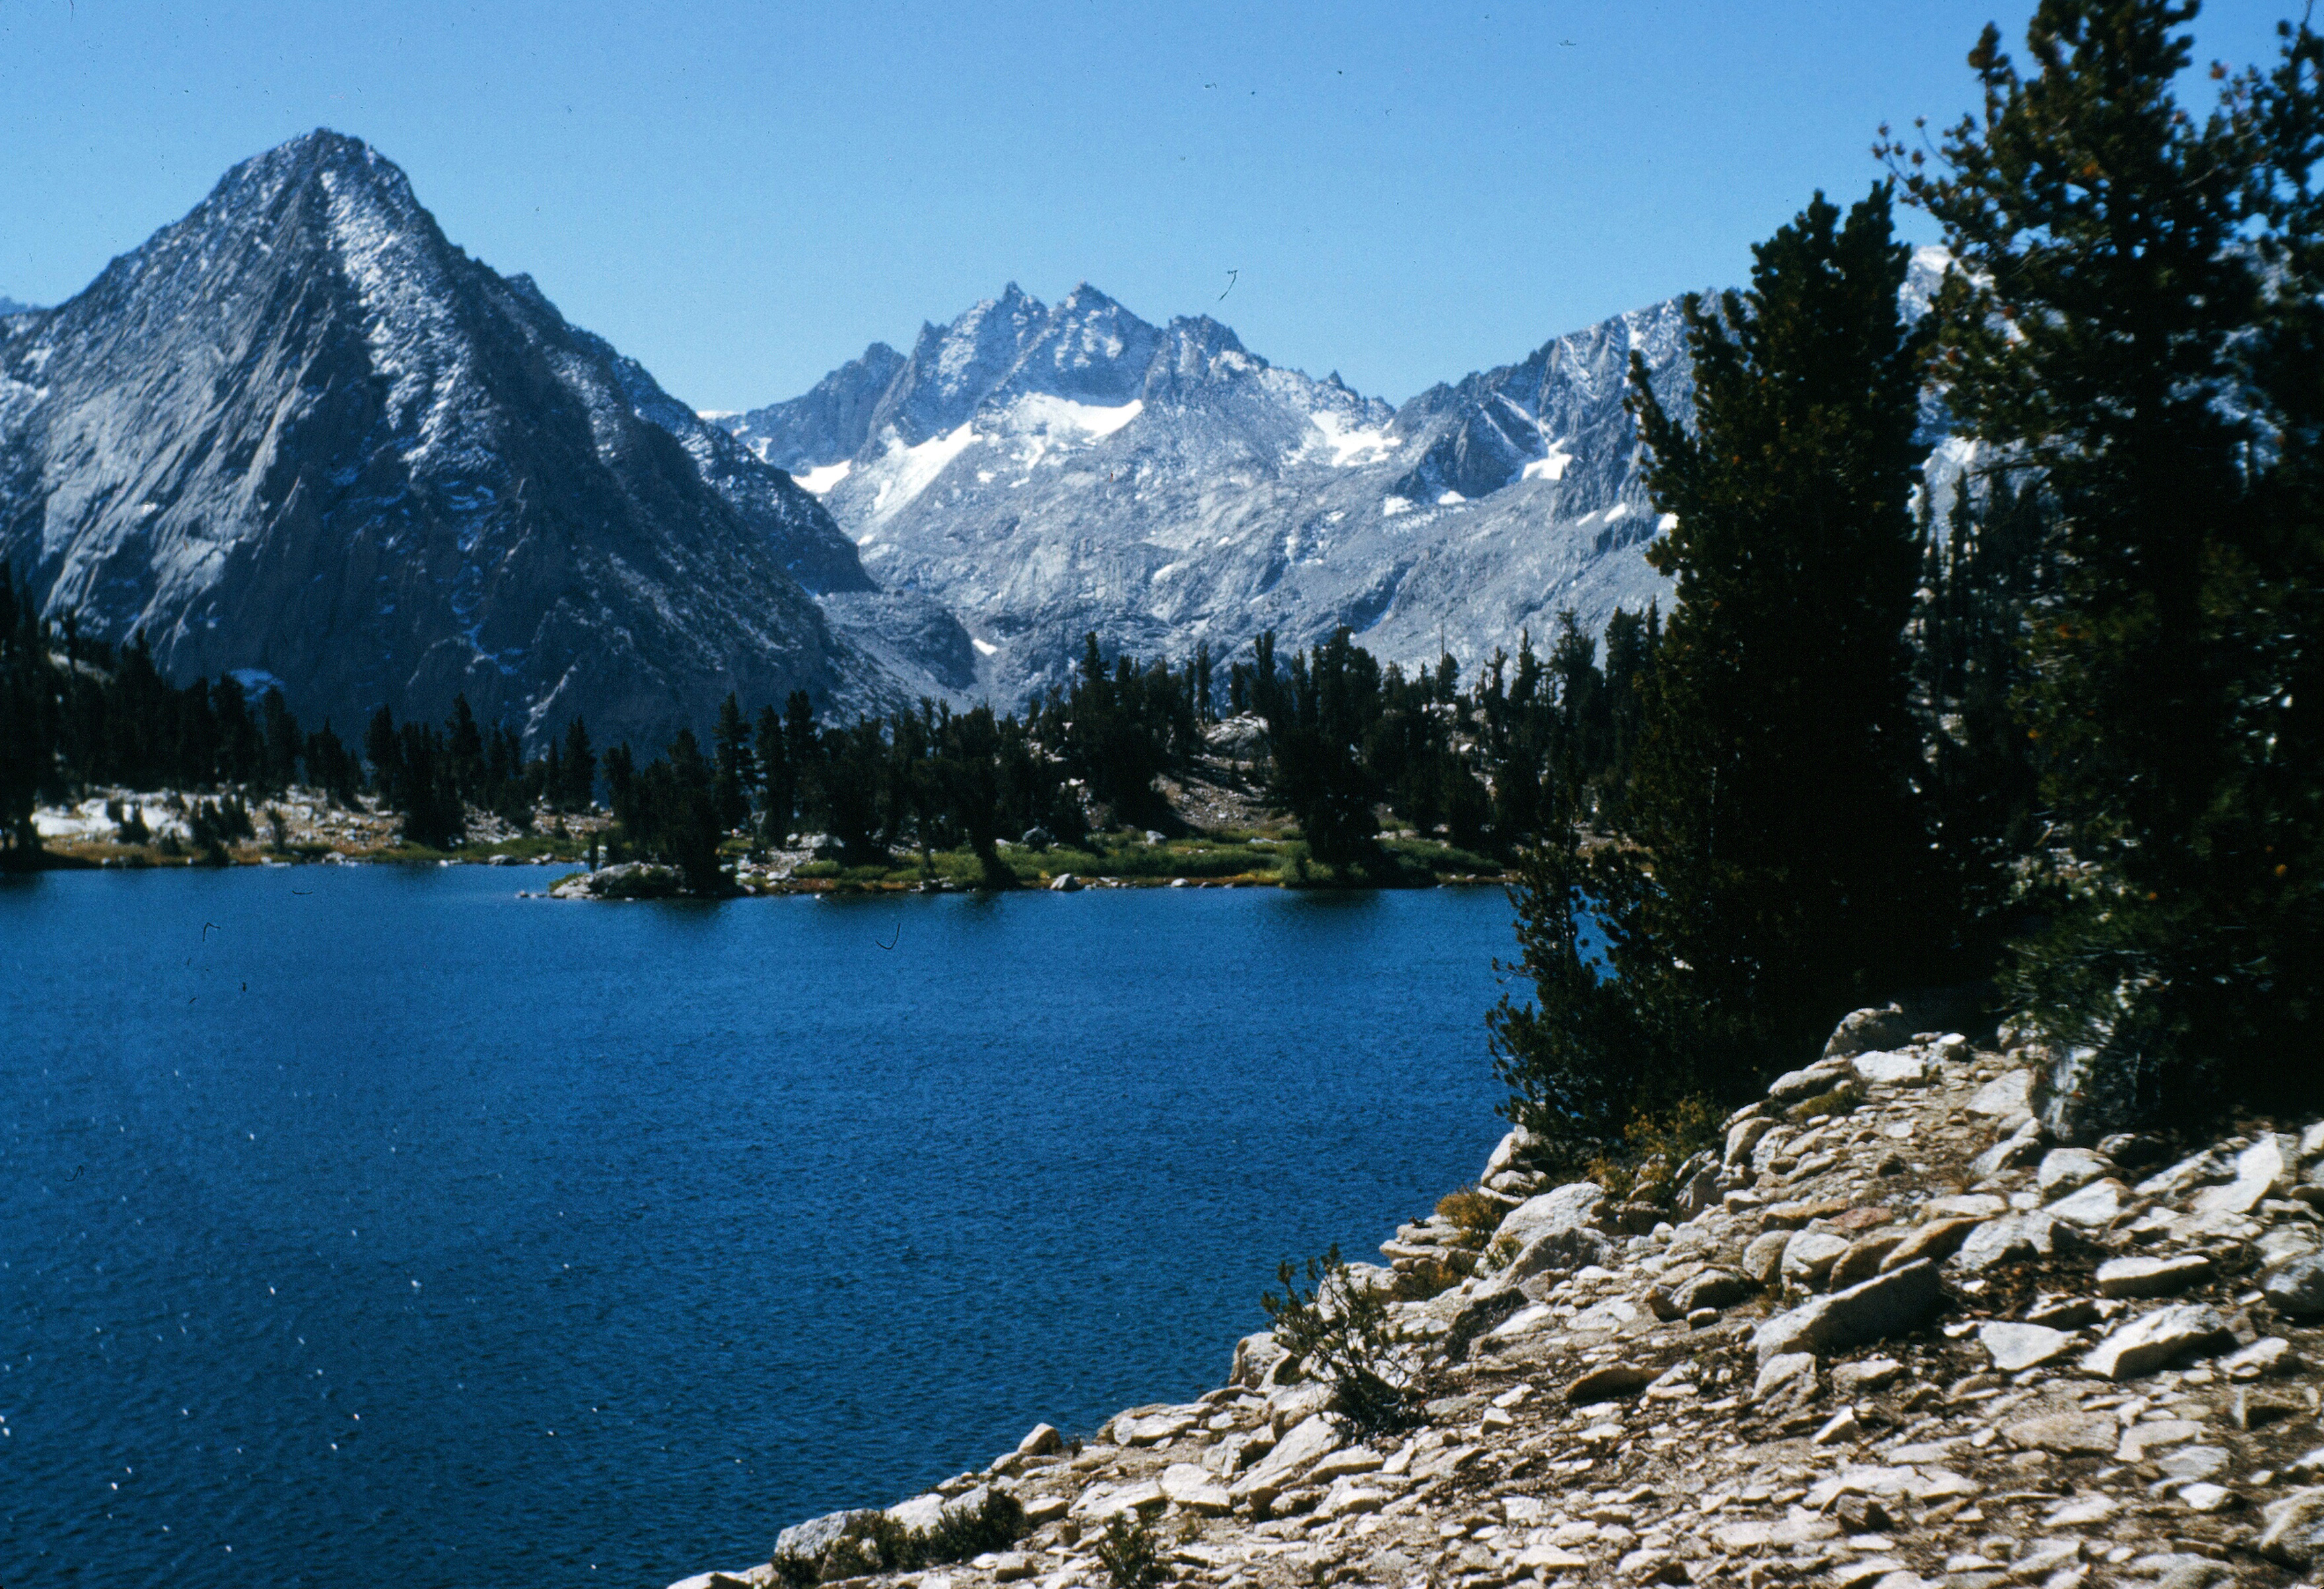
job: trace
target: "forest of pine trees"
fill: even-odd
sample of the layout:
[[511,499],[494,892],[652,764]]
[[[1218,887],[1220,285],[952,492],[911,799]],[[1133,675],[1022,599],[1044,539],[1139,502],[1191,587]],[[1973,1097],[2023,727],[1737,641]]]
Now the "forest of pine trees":
[[[2214,106],[2181,104],[2189,0],[2042,0],[2021,70],[1989,28],[1969,55],[1983,104],[1930,142],[1882,136],[1890,178],[1845,213],[1821,197],[1757,250],[1750,289],[1686,305],[1696,383],[1691,414],[1666,414],[1635,365],[1633,388],[1655,505],[1677,526],[1649,554],[1678,591],[1637,692],[1619,808],[1598,808],[1617,843],[1596,844],[1553,808],[1519,869],[1520,942],[1534,1001],[1505,1000],[1491,1022],[1509,1110],[1570,1167],[1642,1174],[1780,1071],[1807,1062],[1840,1014],[1910,990],[1998,980],[1988,1002],[2065,1058],[2063,1103],[2083,1128],[2207,1118],[2223,1110],[2314,1105],[2324,1088],[2315,1053],[2324,1003],[2324,45],[2305,23],[2282,27],[2281,58],[2266,71],[2213,70]],[[1898,312],[1908,253],[1891,235],[1897,196],[1941,223],[1955,264],[1923,324]],[[1975,449],[1942,513],[1920,493],[1928,399]]]
[[39,617],[5,567],[0,565],[0,864],[23,864],[40,851],[32,819],[38,802],[68,800],[91,786],[209,794],[191,808],[196,847],[221,854],[223,843],[253,837],[248,805],[306,786],[345,806],[367,792],[403,818],[406,841],[439,849],[461,840],[470,808],[495,813],[523,832],[540,807],[574,812],[588,808],[597,773],[586,726],[578,718],[544,756],[527,761],[516,735],[503,725],[483,729],[462,697],[445,725],[396,724],[383,707],[367,726],[358,748],[343,742],[328,721],[307,733],[272,688],[254,702],[231,676],[175,687],[162,678],[140,637],[116,648]]
[[804,693],[752,714],[730,696],[706,750],[689,731],[645,765],[625,744],[607,753],[604,776],[619,833],[616,853],[677,864],[697,890],[715,888],[720,843],[738,831],[771,848],[797,833],[822,833],[849,865],[879,865],[900,852],[973,851],[990,886],[1015,886],[1000,843],[1077,844],[1095,823],[1136,829],[1179,827],[1159,781],[1190,772],[1221,710],[1252,712],[1265,726],[1259,770],[1267,795],[1295,820],[1320,876],[1369,882],[1393,873],[1376,841],[1382,812],[1470,852],[1511,857],[1552,810],[1593,821],[1601,800],[1618,806],[1623,766],[1636,735],[1633,681],[1649,663],[1660,620],[1652,611],[1610,625],[1608,669],[1567,614],[1546,665],[1525,641],[1516,660],[1497,654],[1464,693],[1451,659],[1415,677],[1377,661],[1343,630],[1311,650],[1279,659],[1270,633],[1229,670],[1222,703],[1213,658],[1203,649],[1178,667],[1118,655],[1109,665],[1093,634],[1070,685],[1016,716],[923,701],[918,711],[822,725]]
[[1221,677],[1206,647],[1179,665],[1104,655],[1093,634],[1068,687],[1014,715],[923,702],[917,710],[825,724],[804,692],[751,714],[730,695],[706,744],[687,730],[647,762],[627,743],[596,754],[579,719],[530,760],[512,727],[481,724],[462,697],[440,725],[375,713],[352,748],[328,725],[307,734],[272,690],[253,703],[232,679],[170,686],[138,640],[116,650],[38,619],[0,568],[0,680],[7,690],[0,736],[30,753],[8,757],[4,808],[12,855],[33,855],[32,807],[102,786],[210,793],[217,839],[249,838],[248,806],[303,784],[346,806],[367,796],[401,818],[404,842],[437,851],[463,843],[472,812],[489,813],[526,832],[538,810],[586,811],[601,787],[614,820],[604,854],[676,865],[693,891],[722,892],[722,848],[735,836],[772,849],[804,833],[824,835],[846,865],[881,865],[903,852],[972,851],[991,887],[1014,886],[1000,845],[1080,843],[1093,822],[1130,829],[1179,827],[1159,781],[1192,771],[1222,710],[1252,712],[1264,724],[1263,791],[1296,820],[1323,877],[1385,881],[1395,873],[1376,841],[1381,813],[1473,854],[1509,858],[1550,819],[1591,822],[1620,807],[1624,768],[1637,737],[1634,683],[1650,664],[1661,625],[1655,613],[1615,615],[1601,670],[1595,643],[1564,614],[1545,661],[1526,638],[1514,659],[1496,653],[1465,692],[1451,659],[1412,677],[1370,656],[1343,631],[1308,651],[1279,657],[1270,633]]

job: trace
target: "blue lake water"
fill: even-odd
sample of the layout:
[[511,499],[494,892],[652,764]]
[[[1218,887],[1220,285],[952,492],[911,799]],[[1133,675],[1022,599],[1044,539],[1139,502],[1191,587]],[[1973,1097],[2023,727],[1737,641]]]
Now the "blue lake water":
[[1478,1170],[1500,1129],[1481,1022],[1512,938],[1498,889],[1334,896],[1250,890],[603,906],[514,899],[544,871],[315,868],[44,875],[0,887],[0,1584],[659,1586],[685,1573],[761,1560],[781,1525],[842,1504],[887,1503],[993,1456],[1039,1418],[1082,1432],[1120,1406],[1187,1397],[1221,1381],[1277,1261],[1342,1243],[1352,1258]]

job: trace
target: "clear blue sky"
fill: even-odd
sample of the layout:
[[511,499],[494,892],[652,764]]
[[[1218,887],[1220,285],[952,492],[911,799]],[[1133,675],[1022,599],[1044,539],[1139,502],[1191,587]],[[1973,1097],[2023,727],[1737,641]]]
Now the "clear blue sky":
[[[1972,98],[1963,56],[1988,16],[2018,39],[2030,0],[1734,0],[1368,5],[1047,3],[511,5],[0,0],[0,294],[54,303],[199,199],[228,164],[321,124],[365,138],[402,166],[452,240],[503,272],[530,271],[572,319],[604,335],[697,407],[742,407],[794,394],[876,337],[906,348],[923,319],[945,319],[1012,279],[1050,301],[1087,278],[1150,319],[1210,309],[1264,356],[1391,399],[1523,354],[1550,336],[1691,287],[1738,281],[1751,244],[1789,217],[1817,186],[1854,197],[1877,174],[1867,150],[1881,120],[1951,120]],[[2297,0],[2221,0],[2198,27],[2199,56],[2244,63],[2272,54],[2272,23]]]

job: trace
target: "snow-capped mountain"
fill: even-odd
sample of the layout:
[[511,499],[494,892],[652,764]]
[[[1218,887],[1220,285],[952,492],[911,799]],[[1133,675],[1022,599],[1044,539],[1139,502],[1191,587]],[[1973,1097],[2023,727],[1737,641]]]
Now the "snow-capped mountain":
[[1689,383],[1678,305],[1667,301],[1548,342],[1524,360],[1427,391],[1398,408],[1266,361],[1208,316],[1149,325],[1086,283],[1051,309],[1012,285],[945,327],[924,327],[908,359],[879,343],[801,398],[718,420],[754,451],[816,488],[856,543],[867,571],[891,593],[915,592],[954,612],[973,638],[976,692],[1008,704],[1061,679],[1091,630],[1109,647],[1179,658],[1203,640],[1225,655],[1266,628],[1303,645],[1347,623],[1378,655],[1412,664],[1433,661],[1441,643],[1466,665],[1547,630],[1566,605],[1595,628],[1618,605],[1640,606],[1665,590],[1641,556],[1657,524],[1637,478],[1637,444],[1622,401],[1629,355],[1641,353],[1666,400],[1683,402]]
[[[1346,623],[1381,657],[1422,665],[1444,647],[1469,667],[1572,606],[1588,626],[1665,592],[1641,553],[1656,531],[1623,397],[1629,356],[1641,355],[1667,402],[1683,405],[1690,381],[1677,304],[1666,301],[1549,341],[1525,358],[1389,405],[1267,362],[1207,315],[1152,325],[1086,283],[1051,307],[1012,286],[899,352],[877,343],[799,398],[737,415],[697,415],[601,338],[569,324],[528,276],[503,276],[449,245],[397,168],[358,141],[321,130],[234,168],[203,202],[54,309],[0,303],[0,551],[48,611],[115,641],[143,631],[171,674],[263,673],[284,681],[295,711],[351,731],[380,703],[406,716],[440,717],[456,692],[538,736],[584,713],[599,736],[657,744],[684,722],[701,727],[730,688],[755,706],[802,687],[844,711],[929,694],[1013,705],[1061,678],[1090,630],[1109,648],[1180,659],[1203,641],[1224,657],[1267,627],[1302,645]],[[1904,296],[1922,306],[1944,262],[1924,250]]]
[[36,307],[13,299],[4,294],[0,294],[0,319],[14,315],[33,312]]
[[351,734],[379,703],[404,716],[440,717],[462,690],[481,715],[549,734],[584,713],[601,743],[625,735],[656,747],[681,723],[705,724],[729,688],[756,705],[803,686],[825,698],[864,704],[895,693],[885,669],[834,633],[811,591],[840,600],[872,590],[852,544],[816,500],[664,393],[640,365],[565,319],[527,276],[503,277],[448,244],[399,170],[360,141],[320,130],[235,167],[204,201],[56,309],[0,319],[0,555],[28,577],[45,611],[116,642],[141,629],[174,677],[254,670],[283,680],[294,711]]
[[[893,603],[917,596],[952,611],[967,628],[975,652],[971,692],[1009,704],[1062,679],[1092,630],[1106,646],[1179,659],[1204,641],[1223,656],[1269,627],[1286,643],[1309,644],[1345,623],[1382,659],[1425,666],[1444,647],[1469,670],[1529,631],[1539,641],[1567,606],[1593,632],[1616,610],[1669,596],[1643,553],[1663,525],[1645,494],[1635,425],[1624,404],[1630,356],[1640,355],[1665,404],[1684,413],[1692,388],[1679,300],[1666,300],[1550,340],[1519,361],[1431,388],[1397,408],[1269,363],[1207,316],[1153,327],[1086,283],[1050,309],[1013,285],[945,326],[924,325],[908,358],[878,343],[803,396],[717,421],[822,495]],[[1949,261],[1941,249],[1922,248],[1899,296],[1911,315],[1923,312]],[[1939,450],[1930,478],[1948,491],[1959,448]],[[1931,442],[1942,436],[1941,406],[1931,408]],[[908,669],[910,646],[886,649]]]

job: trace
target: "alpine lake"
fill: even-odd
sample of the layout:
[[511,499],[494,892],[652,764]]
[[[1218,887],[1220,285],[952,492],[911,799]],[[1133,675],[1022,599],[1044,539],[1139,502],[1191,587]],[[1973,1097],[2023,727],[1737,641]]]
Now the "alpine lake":
[[686,1574],[762,1561],[781,1526],[842,1505],[886,1505],[1004,1452],[1037,1420],[1084,1434],[1122,1406],[1188,1398],[1222,1381],[1279,1261],[1340,1245],[1351,1260],[1475,1175],[1502,1129],[1482,1021],[1515,941],[1499,886],[1367,892],[1157,889],[603,904],[517,897],[535,877],[504,869],[376,865],[52,873],[0,881],[0,1582],[19,1584],[658,1588]]

